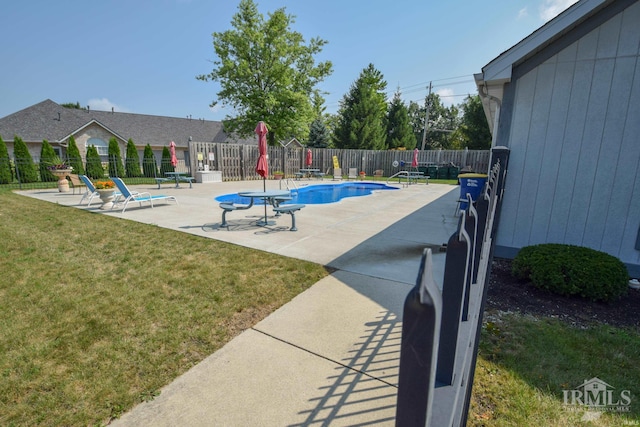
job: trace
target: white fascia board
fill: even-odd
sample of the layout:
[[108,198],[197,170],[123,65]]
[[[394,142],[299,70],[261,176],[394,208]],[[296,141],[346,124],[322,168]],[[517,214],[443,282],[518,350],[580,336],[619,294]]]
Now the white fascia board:
[[591,13],[594,9],[610,0],[580,0],[556,17],[535,31],[517,44],[512,47],[490,62],[482,68],[483,80],[486,82],[492,82],[495,80],[510,80],[512,71],[514,64],[520,63],[524,59],[531,56],[554,40],[558,36],[574,26]]

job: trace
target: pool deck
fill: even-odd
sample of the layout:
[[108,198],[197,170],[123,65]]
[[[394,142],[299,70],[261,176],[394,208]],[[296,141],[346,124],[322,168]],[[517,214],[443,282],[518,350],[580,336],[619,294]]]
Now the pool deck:
[[[259,425],[263,426],[350,425],[394,425],[403,299],[416,282],[421,256],[425,247],[436,248],[433,259],[435,281],[442,284],[445,254],[437,250],[455,231],[458,221],[454,214],[460,187],[435,184],[414,184],[396,191],[379,191],[367,196],[346,198],[337,203],[307,206],[296,214],[297,232],[290,232],[290,215],[281,215],[273,226],[259,227],[254,223],[264,216],[264,206],[255,206],[248,210],[230,212],[227,216],[229,228],[220,228],[222,212],[214,198],[219,195],[244,191],[262,191],[262,180],[198,184],[181,187],[131,186],[134,190],[176,196],[179,205],[159,203],[154,209],[131,204],[125,213],[76,206],[81,196],[49,190],[25,191],[20,193],[39,199],[145,223],[326,265],[335,271],[255,325],[243,332],[218,351],[163,388],[153,401],[142,403],[111,424],[118,426],[224,425],[229,426]],[[279,189],[279,182],[270,180],[266,182],[267,190]],[[270,220],[274,213],[268,208]]]

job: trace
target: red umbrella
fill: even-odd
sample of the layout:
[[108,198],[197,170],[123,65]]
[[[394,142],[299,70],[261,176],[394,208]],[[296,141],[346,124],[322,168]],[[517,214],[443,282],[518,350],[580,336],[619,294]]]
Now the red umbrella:
[[176,146],[174,142],[172,140],[169,145],[170,154],[171,156],[171,161],[170,159],[171,164],[174,168],[177,166],[178,160],[177,162],[176,150]]
[[[260,121],[257,125],[255,132],[258,136],[258,140],[259,156],[255,170],[259,175],[263,177],[263,191],[266,191],[266,178],[268,175],[268,165],[267,142],[266,136],[268,132],[268,130],[264,122]],[[264,215],[265,215],[264,222],[266,226],[267,222],[267,205],[265,200]]]
[[413,157],[411,166],[415,168],[419,167],[418,166],[418,160],[419,150],[416,148],[415,148],[413,153]]
[[[266,136],[268,132],[267,128],[264,122],[260,121],[256,127],[255,132],[258,136],[258,140],[259,156],[255,170],[264,180],[268,175],[268,162],[267,145],[267,141]],[[265,186],[266,189],[266,183]]]
[[312,162],[312,151],[309,149],[307,149],[306,158],[305,164],[308,166],[311,166]]

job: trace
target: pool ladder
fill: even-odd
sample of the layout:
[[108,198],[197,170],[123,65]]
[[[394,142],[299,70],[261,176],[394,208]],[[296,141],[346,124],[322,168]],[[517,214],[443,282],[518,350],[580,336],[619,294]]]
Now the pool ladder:
[[283,180],[285,184],[285,186],[288,191],[292,191],[292,186],[297,192],[298,188],[297,185],[294,180],[290,179],[292,178],[287,178],[285,179],[280,180],[279,187],[279,189],[283,190]]

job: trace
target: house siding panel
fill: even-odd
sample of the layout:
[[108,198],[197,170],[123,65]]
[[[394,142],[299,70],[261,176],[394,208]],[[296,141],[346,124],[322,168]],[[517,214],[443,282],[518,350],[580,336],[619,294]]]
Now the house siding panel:
[[640,174],[637,169],[640,162],[640,59],[640,3],[636,2],[619,14],[614,16],[551,56],[534,57],[529,60],[539,64],[531,66],[531,62],[515,66],[511,86],[515,88],[507,142],[501,136],[496,143],[511,147],[509,175],[497,239],[497,254],[514,254],[518,248],[543,242],[556,242],[586,246],[613,254],[632,267],[630,271],[640,271],[640,251],[634,248],[640,225]]

